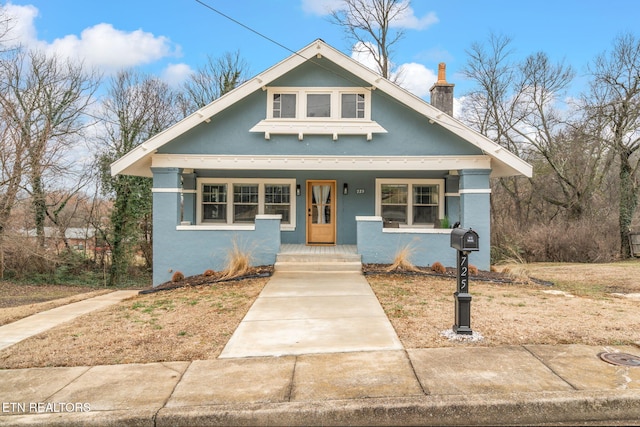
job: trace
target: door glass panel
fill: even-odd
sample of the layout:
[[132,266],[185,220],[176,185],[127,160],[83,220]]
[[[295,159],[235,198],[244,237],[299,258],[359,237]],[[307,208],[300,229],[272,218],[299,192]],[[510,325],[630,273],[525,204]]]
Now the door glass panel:
[[331,224],[332,219],[331,216],[331,185],[312,185],[312,207],[311,205],[312,221],[313,224]]

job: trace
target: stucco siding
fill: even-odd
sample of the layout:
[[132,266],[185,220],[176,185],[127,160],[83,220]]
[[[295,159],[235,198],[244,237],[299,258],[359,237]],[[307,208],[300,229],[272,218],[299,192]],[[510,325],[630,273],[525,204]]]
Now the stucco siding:
[[456,251],[450,248],[450,229],[435,229],[424,232],[408,229],[383,229],[382,217],[359,217],[357,223],[357,249],[364,263],[379,263],[386,264],[391,263],[400,251],[407,250],[408,258],[410,262],[417,266],[429,266],[436,262],[440,262],[445,266],[454,267],[456,260]]
[[[267,92],[259,90],[213,117],[209,123],[204,122],[159,149],[158,154],[211,154],[230,155],[234,154],[273,155],[307,155],[312,156],[333,155],[356,156],[378,156],[481,155],[481,151],[459,137],[452,134],[436,123],[431,124],[427,118],[378,90],[371,91],[371,118],[380,124],[388,133],[374,135],[370,142],[365,136],[340,135],[335,142],[331,135],[319,135],[305,134],[301,142],[296,135],[285,135],[271,134],[267,141],[262,133],[248,132],[251,128],[266,117],[267,101]],[[355,76],[348,75],[344,78],[318,66],[306,65],[300,68],[314,70],[307,72],[296,70],[282,77],[272,86],[354,87]]]

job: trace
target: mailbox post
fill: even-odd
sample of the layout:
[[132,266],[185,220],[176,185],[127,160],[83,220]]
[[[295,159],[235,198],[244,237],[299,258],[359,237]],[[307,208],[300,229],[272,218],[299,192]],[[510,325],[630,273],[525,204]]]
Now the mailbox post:
[[455,322],[453,326],[453,331],[458,334],[471,335],[472,331],[470,323],[470,309],[472,297],[469,292],[468,269],[470,252],[479,250],[479,238],[477,233],[471,229],[453,228],[451,235],[451,247],[457,250],[457,289],[454,294],[455,302]]

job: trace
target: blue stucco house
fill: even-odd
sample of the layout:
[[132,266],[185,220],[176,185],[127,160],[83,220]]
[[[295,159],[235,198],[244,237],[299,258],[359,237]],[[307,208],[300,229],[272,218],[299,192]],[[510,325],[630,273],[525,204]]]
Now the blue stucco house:
[[318,39],[301,50],[150,139],[112,164],[112,173],[153,177],[154,286],[169,280],[176,269],[187,275],[200,274],[207,269],[222,269],[232,245],[251,252],[254,265],[273,264],[282,244],[315,245],[355,245],[364,263],[390,263],[399,249],[410,245],[414,264],[425,266],[437,261],[450,266],[455,265],[455,250],[450,248],[450,229],[440,227],[444,218],[478,232],[481,250],[474,254],[473,263],[483,270],[490,267],[490,178],[532,174],[531,165],[452,117],[453,85],[446,82],[443,68],[431,92],[432,106]]

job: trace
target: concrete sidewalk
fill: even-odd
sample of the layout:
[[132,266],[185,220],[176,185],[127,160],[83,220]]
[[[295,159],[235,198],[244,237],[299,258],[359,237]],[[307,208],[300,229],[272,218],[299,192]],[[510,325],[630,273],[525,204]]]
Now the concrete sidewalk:
[[638,352],[636,347],[605,348],[581,345],[546,346],[540,345],[486,348],[473,345],[463,345],[449,348],[320,354],[87,367],[8,370],[0,371],[0,425],[124,425],[155,426],[182,425],[413,425],[579,424],[640,425],[640,368],[613,366],[597,357],[600,351]]
[[221,353],[220,358],[271,356],[402,349],[402,345],[372,289],[362,274],[358,272],[282,272],[276,271],[264,288]]
[[9,324],[4,325],[0,327],[0,350],[4,349],[25,339],[38,334],[84,314],[107,307],[128,298],[137,295],[139,291],[133,290],[124,290],[113,292],[84,300],[38,313]]

